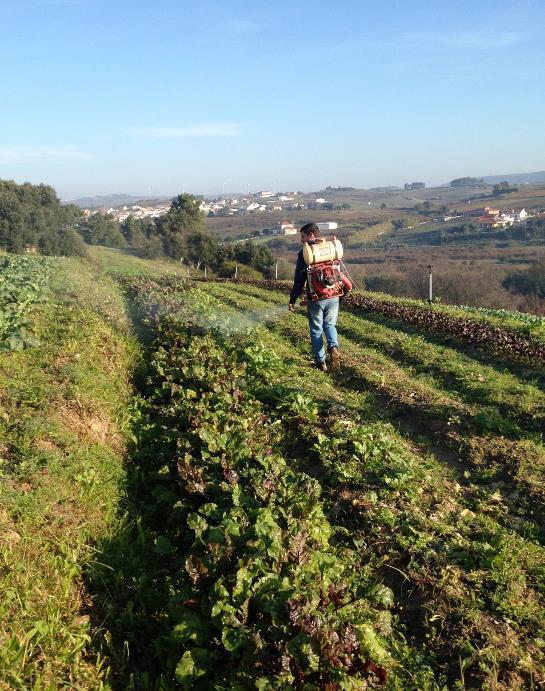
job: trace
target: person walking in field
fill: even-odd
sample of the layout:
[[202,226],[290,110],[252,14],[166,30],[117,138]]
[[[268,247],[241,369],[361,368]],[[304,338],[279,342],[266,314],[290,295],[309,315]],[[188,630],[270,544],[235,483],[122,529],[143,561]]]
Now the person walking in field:
[[[293,283],[288,307],[291,312],[295,312],[295,303],[303,291],[306,283],[306,299],[311,343],[316,368],[327,372],[326,353],[324,346],[324,335],[327,343],[330,367],[333,372],[340,368],[340,355],[336,325],[339,309],[339,294],[339,290],[333,289],[326,289],[323,293],[316,290],[309,273],[309,265],[305,260],[304,251],[307,246],[313,248],[324,241],[320,236],[320,231],[317,225],[309,222],[300,229],[301,242],[306,246],[298,254]],[[331,293],[336,293],[335,297],[326,297]],[[339,284],[340,279],[336,278],[335,287]],[[317,264],[317,267],[325,267],[325,264]],[[324,278],[323,269],[319,277]]]

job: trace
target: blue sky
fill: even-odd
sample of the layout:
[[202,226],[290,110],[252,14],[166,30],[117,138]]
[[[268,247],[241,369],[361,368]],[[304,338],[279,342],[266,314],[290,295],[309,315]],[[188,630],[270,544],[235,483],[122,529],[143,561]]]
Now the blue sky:
[[480,0],[391,2],[282,0],[276,2],[141,0],[1,0],[0,55],[2,67],[0,109],[0,178],[52,184],[62,198],[119,192],[138,194],[214,193],[220,191],[315,189],[328,185],[375,186],[401,184],[410,179],[440,184],[458,176],[545,170],[545,41],[545,4],[540,0]]

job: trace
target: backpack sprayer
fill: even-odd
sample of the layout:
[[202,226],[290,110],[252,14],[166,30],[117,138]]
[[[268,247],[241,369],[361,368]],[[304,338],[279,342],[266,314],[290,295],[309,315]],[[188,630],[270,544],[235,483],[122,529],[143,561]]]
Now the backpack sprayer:
[[[352,290],[353,282],[348,278],[346,268],[341,261],[343,256],[343,248],[341,243],[335,236],[330,240],[321,240],[312,244],[304,243],[303,252],[303,258],[307,266],[307,278],[310,300],[314,302],[335,297],[340,297]],[[340,270],[343,265],[347,276]]]

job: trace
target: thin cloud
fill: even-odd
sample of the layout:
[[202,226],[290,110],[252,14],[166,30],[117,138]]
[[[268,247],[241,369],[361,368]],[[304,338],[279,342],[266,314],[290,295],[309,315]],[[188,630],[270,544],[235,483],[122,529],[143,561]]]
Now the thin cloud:
[[228,29],[235,33],[245,34],[248,33],[252,33],[259,30],[265,26],[263,22],[247,18],[230,19],[226,25]]
[[94,156],[78,147],[62,145],[56,146],[11,145],[0,145],[0,164],[31,163],[44,160],[53,159],[90,159]]
[[430,45],[460,48],[487,49],[506,48],[520,43],[528,38],[519,32],[497,32],[489,29],[485,32],[481,31],[459,32],[455,33],[413,34],[406,37],[411,44],[416,42],[422,45]]
[[232,123],[219,123],[217,124],[200,124],[181,127],[154,127],[134,128],[128,132],[129,135],[153,139],[175,139],[240,136],[241,132],[240,125]]
[[341,43],[323,44],[306,48],[301,54],[305,56],[311,55],[315,57],[339,56],[372,51],[418,50],[427,48],[434,49],[444,49],[489,50],[507,48],[529,40],[531,34],[511,31],[495,31],[491,28],[485,31],[443,32],[423,32],[402,34],[395,40],[389,37],[379,35],[371,36],[357,35]]

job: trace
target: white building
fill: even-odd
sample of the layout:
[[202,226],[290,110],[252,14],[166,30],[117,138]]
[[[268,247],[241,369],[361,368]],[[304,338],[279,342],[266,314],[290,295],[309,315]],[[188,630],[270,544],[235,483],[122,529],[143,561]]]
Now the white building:
[[170,207],[158,207],[151,211],[150,216],[153,217],[158,217],[164,215],[168,213],[170,209]]
[[330,231],[335,230],[339,227],[337,222],[322,222],[316,224],[318,227],[320,231]]
[[514,214],[506,213],[502,213],[497,217],[499,222],[503,225],[506,226],[511,226],[514,224],[515,220],[515,216]]
[[280,229],[278,234],[283,235],[293,235],[297,234],[297,229],[293,223],[287,220],[283,220],[280,224]]
[[499,219],[502,221],[504,225],[508,225],[510,226],[516,223],[526,220],[528,216],[528,214],[525,209],[518,210],[517,212],[514,208],[509,211],[505,211],[499,215]]

